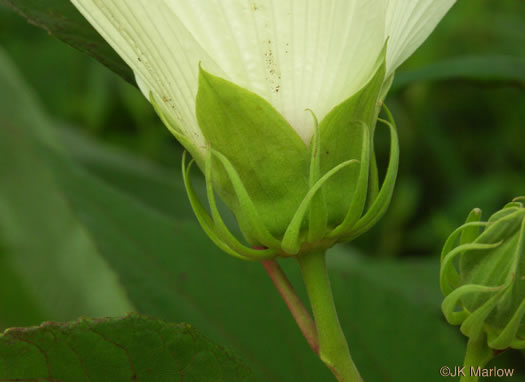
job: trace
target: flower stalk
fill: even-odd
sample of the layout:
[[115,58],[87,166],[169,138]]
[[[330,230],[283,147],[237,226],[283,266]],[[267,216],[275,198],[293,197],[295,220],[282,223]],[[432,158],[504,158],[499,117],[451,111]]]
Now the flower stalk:
[[280,266],[275,259],[267,260],[261,262],[291,313],[306,340],[312,349],[317,354],[319,354],[319,346],[317,330],[313,319]]
[[464,371],[465,375],[461,377],[460,382],[478,382],[478,376],[476,373],[472,373],[472,370],[475,370],[481,367],[482,368],[493,358],[494,354],[492,350],[487,345],[487,340],[485,335],[483,335],[479,338],[470,338],[467,344],[467,349],[464,362]]
[[303,279],[307,290],[317,329],[319,345],[319,357],[332,372],[339,382],[362,382],[362,379],[352,359],[344,333],[341,327],[334,302],[325,260],[325,252],[311,252],[300,255],[297,258],[301,268]]

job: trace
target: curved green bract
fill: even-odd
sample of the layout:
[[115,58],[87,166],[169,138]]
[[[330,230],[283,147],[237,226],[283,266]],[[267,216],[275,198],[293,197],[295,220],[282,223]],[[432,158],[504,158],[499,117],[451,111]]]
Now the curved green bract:
[[298,208],[287,229],[282,242],[283,249],[288,253],[293,254],[298,254],[300,247],[300,227],[311,202],[315,195],[328,180],[344,168],[352,164],[358,163],[358,160],[350,160],[340,164],[328,172],[316,182],[314,186],[310,189]]
[[[326,201],[322,188],[316,194],[310,204],[308,224],[308,236],[307,241],[310,243],[315,243],[321,240],[325,235],[327,227],[327,212]],[[321,155],[321,145],[319,124],[317,118],[312,110],[306,109],[311,112],[314,122],[314,135],[310,147],[311,156],[310,161],[309,185],[310,190],[321,177],[321,165],[320,161]]]
[[462,333],[476,341],[484,337],[488,348],[502,350],[510,347],[518,349],[525,348],[525,210],[521,202],[522,198],[516,198],[501,210],[495,213],[485,222],[480,222],[481,214],[480,209],[474,209],[469,215],[465,224],[454,231],[446,241],[441,256],[440,285],[445,297],[442,306],[443,313],[451,324],[460,325]]
[[454,325],[459,325],[468,317],[469,313],[464,310],[456,310],[457,306],[460,305],[461,298],[467,294],[476,293],[491,293],[496,291],[501,288],[495,288],[478,285],[468,284],[469,285],[464,285],[450,292],[444,300],[441,306],[446,318],[448,322]]
[[371,145],[369,127],[363,122],[359,123],[363,129],[363,135],[361,159],[359,176],[357,182],[353,198],[347,213],[342,223],[333,230],[328,236],[331,237],[337,237],[339,234],[348,232],[360,217],[364,209],[366,201],[368,187],[370,163],[370,153]]
[[223,251],[235,257],[245,260],[249,260],[251,259],[234,251],[219,237],[213,221],[201,203],[194,191],[190,177],[190,172],[194,159],[186,167],[186,151],[183,155],[182,167],[183,178],[188,197],[195,215],[201,226],[210,239]]
[[474,241],[480,232],[480,228],[487,224],[480,222],[481,218],[481,210],[475,207],[470,213],[467,218],[465,223],[462,228],[460,239],[460,245],[468,244]]
[[[248,223],[253,228],[255,237],[261,242],[257,243],[273,249],[279,248],[280,244],[278,240],[271,234],[262,221],[255,206],[242,182],[242,180],[237,172],[231,163],[226,157],[216,150],[210,149],[212,156],[215,156],[220,161],[229,177],[230,181],[237,196],[239,204],[243,206],[241,213],[245,216],[245,219]],[[209,166],[207,166],[207,179],[209,179],[211,185],[211,156]]]
[[453,262],[457,256],[463,254],[467,253],[471,253],[474,251],[478,251],[490,249],[495,248],[501,245],[502,241],[492,244],[476,244],[474,243],[461,245],[448,252],[442,260],[440,274],[440,283],[442,290],[445,293],[449,292],[448,286],[445,281],[445,277],[447,274],[450,268],[454,266]]
[[500,288],[496,294],[489,298],[486,302],[473,312],[469,314],[461,325],[460,330],[461,328],[462,333],[471,338],[478,338],[481,336],[488,317],[495,308],[502,293],[501,293],[504,288]]
[[[479,228],[487,225],[488,223],[476,221],[469,221],[472,215],[469,215],[468,223],[465,224],[454,231],[446,241],[441,254],[441,260],[442,264],[449,252],[453,250],[457,241],[461,236],[461,244],[464,245],[471,243],[474,239],[467,242],[466,240],[467,236],[463,234],[473,228]],[[440,272],[440,285],[442,293],[446,295],[451,292],[452,289],[458,286],[459,280],[459,275],[455,268],[451,266],[445,273],[442,265]]]
[[521,349],[525,349],[525,339],[517,339],[517,333],[519,328],[522,324],[522,320],[525,315],[525,300],[523,300],[516,312],[512,317],[507,326],[493,339],[489,339],[489,345],[491,348],[500,349],[504,348],[510,343],[512,348]]
[[146,381],[169,382],[176,381],[199,382],[220,381],[245,382],[254,380],[252,372],[233,354],[212,342],[189,324],[173,324],[133,314],[122,318],[86,319],[68,323],[47,322],[38,327],[8,329],[0,338],[0,381],[34,381],[79,382],[88,381],[107,382]]
[[347,241],[354,239],[370,229],[385,213],[390,203],[395,185],[399,163],[399,143],[396,125],[394,119],[386,106],[384,106],[386,112],[389,119],[389,121],[383,120],[379,120],[388,126],[391,134],[391,145],[389,163],[383,184],[377,196],[365,214],[352,228],[349,234],[343,239]]
[[213,242],[220,248],[227,253],[242,260],[263,260],[274,257],[276,252],[270,249],[262,250],[256,250],[243,245],[233,236],[224,223],[216,206],[211,183],[207,176],[207,186],[208,198],[213,219],[203,206],[194,191],[191,183],[190,174],[191,166],[193,161],[186,166],[186,153],[184,153],[182,162],[183,170],[183,178],[187,193],[194,212],[201,226]]
[[[275,253],[274,249],[259,250],[253,249],[242,244],[230,231],[224,222],[218,209],[215,200],[213,185],[211,178],[211,161],[213,153],[210,149],[206,158],[205,169],[206,188],[207,192],[208,200],[213,220],[217,231],[223,240],[235,251],[241,255],[254,259],[263,260],[272,257]],[[242,187],[242,184],[238,186]]]

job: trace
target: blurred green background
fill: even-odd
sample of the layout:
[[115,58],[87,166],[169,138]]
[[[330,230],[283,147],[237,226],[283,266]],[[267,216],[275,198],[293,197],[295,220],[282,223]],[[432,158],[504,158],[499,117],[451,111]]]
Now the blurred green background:
[[[436,258],[446,237],[462,223],[472,208],[480,207],[486,217],[516,196],[525,194],[525,2],[518,0],[460,0],[426,42],[399,70],[387,103],[395,116],[399,129],[401,148],[401,162],[395,194],[389,211],[380,223],[367,234],[339,251],[361,254],[378,259],[378,264],[362,260],[367,273],[377,266],[380,271],[371,280],[380,279],[383,274],[393,279],[391,289],[401,288],[412,297],[417,286],[431,292],[415,297],[425,306],[431,306],[432,318],[444,325],[439,312],[438,269]],[[163,126],[139,91],[91,58],[48,35],[0,2],[0,44],[47,115],[52,116],[53,123],[75,161],[119,192],[127,193],[153,210],[185,222],[194,220],[180,183],[181,147]],[[78,315],[111,315],[134,309],[148,310],[136,302],[132,292],[121,290],[119,279],[122,275],[105,269],[104,259],[90,261],[89,269],[99,269],[99,284],[88,293],[78,292],[85,297],[77,308],[63,309],[59,304],[73,304],[66,296],[55,304],[63,313],[53,315],[49,304],[31,304],[36,286],[26,286],[14,275],[21,271],[6,272],[0,283],[5,289],[0,295],[5,300],[0,306],[0,327],[35,324],[44,319],[70,319]],[[8,259],[12,241],[5,225],[0,227],[0,264]],[[380,163],[385,164],[388,156],[387,136],[378,135],[377,150]],[[523,362],[518,352],[503,360],[516,366]],[[51,267],[39,273],[40,281],[54,278]],[[66,266],[69,257],[64,256],[54,267]],[[86,275],[85,286],[76,286],[81,290],[94,282]],[[0,214],[10,209],[0,201]],[[145,313],[163,315],[153,308]],[[396,277],[391,274],[399,266],[400,272]],[[26,179],[26,187],[31,188],[31,179]],[[410,284],[409,278],[417,279],[417,284]],[[76,270],[86,266],[78,262]],[[464,341],[459,334],[454,341]]]

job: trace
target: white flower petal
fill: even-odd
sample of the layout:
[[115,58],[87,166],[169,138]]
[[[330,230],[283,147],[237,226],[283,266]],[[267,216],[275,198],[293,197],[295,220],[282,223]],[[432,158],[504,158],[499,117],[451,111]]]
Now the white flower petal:
[[387,66],[389,74],[393,72],[422,44],[453,5],[456,0],[389,0],[387,15],[386,31],[386,37],[389,38],[387,57]]
[[204,139],[199,129],[195,114],[195,101],[198,88],[198,68],[199,62],[207,70],[254,92],[269,101],[289,122],[303,140],[308,144],[313,134],[313,121],[306,109],[312,109],[320,120],[334,107],[359,90],[371,76],[374,65],[387,37],[390,37],[387,55],[387,66],[390,73],[420,45],[455,1],[453,0],[146,0],[71,0],[133,70],[141,89],[148,98],[151,91],[162,110],[171,119],[176,121],[182,133],[200,147],[205,147]]
[[202,148],[205,144],[195,116],[195,100],[198,82],[198,66],[200,61],[208,68],[214,69],[215,73],[222,74],[205,50],[199,45],[173,12],[166,1],[124,0],[71,0],[75,5],[134,71],[139,86],[148,99],[151,91],[163,112],[178,123],[178,128],[196,145]]
[[71,0],[84,15],[123,58],[134,71],[142,91],[147,95],[151,90],[163,111],[179,122],[182,132],[200,145],[205,144],[195,118],[195,100],[198,83],[198,63],[202,62],[204,68],[260,95],[276,107],[305,141],[309,142],[313,132],[313,123],[305,108],[311,108],[321,120],[331,109],[358,90],[370,76],[372,68],[384,42],[386,7],[386,0],[211,0],[207,1],[171,0]]
[[256,93],[266,99],[284,116],[305,142],[309,142],[313,133],[313,120],[305,108],[312,108],[321,120],[335,106],[358,90],[370,76],[371,70],[384,43],[384,29],[386,14],[386,0],[254,0],[224,0],[196,1],[164,0],[190,33],[215,62],[229,80]]

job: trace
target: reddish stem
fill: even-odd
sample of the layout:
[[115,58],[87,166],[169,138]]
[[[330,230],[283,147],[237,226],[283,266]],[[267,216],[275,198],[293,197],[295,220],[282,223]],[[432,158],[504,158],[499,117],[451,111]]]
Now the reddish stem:
[[270,260],[261,261],[264,267],[274,284],[287,306],[298,325],[305,338],[312,349],[317,354],[319,354],[319,347],[317,331],[314,321],[312,317],[297,294],[289,280],[276,260],[272,259]]

